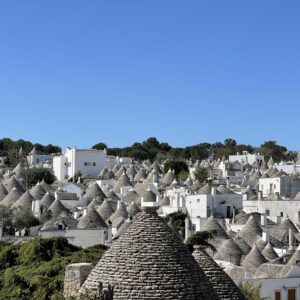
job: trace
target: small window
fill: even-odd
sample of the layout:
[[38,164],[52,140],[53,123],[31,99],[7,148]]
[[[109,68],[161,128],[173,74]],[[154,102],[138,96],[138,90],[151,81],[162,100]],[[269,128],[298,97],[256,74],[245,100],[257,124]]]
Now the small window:
[[279,291],[275,291],[275,295],[274,300],[281,300],[281,292]]
[[270,210],[265,210],[265,212],[266,216],[270,216]]
[[280,212],[280,216],[283,217],[283,212]]
[[93,162],[93,166],[96,166],[96,164],[97,163]]

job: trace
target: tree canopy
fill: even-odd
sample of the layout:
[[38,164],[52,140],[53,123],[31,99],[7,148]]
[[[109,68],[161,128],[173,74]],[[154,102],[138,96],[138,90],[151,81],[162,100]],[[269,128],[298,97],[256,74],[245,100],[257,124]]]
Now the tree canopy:
[[59,300],[64,299],[63,294],[64,274],[66,265],[73,263],[86,262],[96,264],[101,258],[107,248],[102,245],[92,247],[84,249],[74,246],[68,243],[67,239],[63,238],[51,238],[45,239],[38,237],[20,244],[14,245],[2,245],[0,249],[0,299],[47,300]]

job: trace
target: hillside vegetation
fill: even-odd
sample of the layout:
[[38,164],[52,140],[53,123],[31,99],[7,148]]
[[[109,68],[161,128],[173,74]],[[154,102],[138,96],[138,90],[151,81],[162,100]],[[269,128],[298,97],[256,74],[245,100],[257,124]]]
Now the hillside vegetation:
[[86,262],[95,264],[100,260],[106,248],[105,246],[101,245],[85,249],[82,249],[72,245],[64,238],[50,238],[46,239],[37,238],[17,245],[9,245],[2,243],[0,247],[0,299],[45,300],[63,300],[63,289],[65,266],[71,263]]

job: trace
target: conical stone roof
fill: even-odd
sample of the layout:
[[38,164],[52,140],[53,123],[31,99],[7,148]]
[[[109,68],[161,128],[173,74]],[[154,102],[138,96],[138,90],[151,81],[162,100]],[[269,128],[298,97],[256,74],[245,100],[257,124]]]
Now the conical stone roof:
[[164,196],[160,202],[159,201],[159,205],[162,207],[163,206],[170,206],[170,198],[168,196]]
[[263,249],[262,253],[265,257],[266,258],[271,261],[272,260],[279,258],[277,254],[269,242],[266,247]]
[[42,187],[40,183],[37,183],[30,191],[30,192],[32,196],[35,200],[41,200],[46,193],[46,190]]
[[1,202],[1,206],[2,205],[6,206],[10,208],[21,196],[23,193],[15,188],[13,188],[5,197]]
[[261,238],[262,237],[257,237],[256,241],[255,239],[255,244],[260,251],[262,252],[267,245],[268,243]]
[[48,191],[43,197],[41,200],[40,204],[44,207],[48,209],[55,200],[55,198],[52,193],[51,195]]
[[214,217],[215,216],[210,216],[207,221],[204,225],[202,229],[202,230],[207,231],[216,231],[216,236],[226,239],[228,238],[228,236],[225,231],[224,229]]
[[174,180],[175,178],[176,180],[176,178],[172,170],[170,168],[168,171],[163,178],[162,177],[161,183],[167,186],[171,185]]
[[293,266],[299,263],[300,259],[300,246],[298,246],[298,247],[290,259],[287,264],[287,266]]
[[255,244],[249,253],[243,260],[241,264],[243,267],[248,268],[257,268],[262,264],[267,262],[267,260],[263,255],[256,245]]
[[214,257],[214,259],[219,260],[226,261],[236,265],[239,265],[242,257],[243,256],[243,252],[242,251],[232,239],[226,239],[228,240],[224,240]]
[[200,267],[204,272],[209,280],[220,299],[227,300],[225,299],[232,300],[247,300],[243,295],[238,287],[234,282],[220,266],[204,251],[201,250],[199,246],[194,246],[195,250],[194,249],[193,255]]
[[123,201],[127,204],[131,204],[133,200],[136,204],[140,205],[141,203],[141,198],[136,191],[132,190],[133,191],[129,191],[124,197]]
[[279,227],[281,229],[283,229],[287,231],[290,229],[291,229],[294,234],[299,232],[297,228],[293,222],[288,218],[286,219],[285,219]]
[[112,189],[107,195],[107,197],[111,199],[112,200],[117,201],[121,200],[120,199]]
[[242,228],[239,233],[239,236],[243,238],[251,247],[253,246],[258,236],[262,236],[262,233],[263,231],[259,224],[255,221],[254,216],[253,218],[252,214],[246,223]]
[[8,193],[7,189],[5,187],[1,182],[0,185],[0,201],[2,201]]
[[94,182],[87,188],[85,196],[87,198],[92,199],[97,197],[106,198],[106,196],[102,189],[100,187],[96,182]]
[[32,208],[32,202],[36,199],[34,199],[29,191],[26,191],[12,206],[12,208],[23,209],[27,210],[31,210]]
[[137,173],[134,178],[134,181],[138,181],[136,182],[143,180],[147,178],[147,173],[143,167],[137,172]]
[[89,203],[88,208],[94,207],[97,211],[97,209],[104,201],[101,197],[97,197],[95,198]]
[[51,213],[52,216],[54,217],[58,216],[63,213],[69,213],[69,210],[64,206],[60,200],[56,199],[50,206],[48,209]]
[[13,176],[9,178],[5,183],[6,184],[4,184],[8,192],[12,191],[13,188],[16,188],[19,192],[24,193],[25,191],[25,190],[21,183]]
[[127,186],[131,186],[130,180],[126,173],[124,171],[123,173],[117,181],[113,189],[114,192],[116,193],[120,193],[120,188],[123,187]]
[[103,283],[104,287],[109,284],[114,286],[114,299],[148,300],[153,299],[175,300],[217,299],[215,292],[208,279],[188,250],[182,243],[165,222],[154,212],[148,208],[148,209],[137,216],[129,227],[104,255],[97,265],[92,271],[83,285],[81,291],[87,290],[92,295],[97,294],[99,283]]
[[40,184],[44,189],[45,191],[49,193],[53,193],[54,191],[53,187],[49,184],[43,179],[40,183]]
[[107,228],[107,224],[105,222],[95,209],[92,207],[87,211],[86,215],[81,217],[78,222],[77,227],[77,228],[82,229],[99,228],[103,228],[103,229]]
[[97,211],[104,221],[107,221],[114,212],[112,201],[105,199],[103,203],[98,207]]
[[127,211],[129,215],[133,217],[137,214],[141,212],[140,208],[137,205],[134,201],[127,207]]
[[124,203],[120,201],[119,203],[119,207],[117,209],[111,216],[109,219],[111,222],[113,227],[116,227],[124,221],[128,217],[128,213],[126,209],[126,207]]
[[242,251],[244,255],[246,255],[251,251],[251,247],[240,237],[236,237],[234,240],[235,244],[237,244],[237,245]]

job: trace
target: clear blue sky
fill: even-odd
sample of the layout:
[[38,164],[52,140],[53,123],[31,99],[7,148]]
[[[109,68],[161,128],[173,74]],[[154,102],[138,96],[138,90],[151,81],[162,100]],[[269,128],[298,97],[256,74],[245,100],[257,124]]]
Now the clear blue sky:
[[293,150],[300,149],[300,17],[300,1],[254,0],[217,1],[137,0],[102,1],[98,0],[55,0],[47,1],[33,0],[23,1],[8,0],[0,2],[0,137],[22,138],[45,144],[51,143],[66,146],[89,147],[98,142],[104,142],[111,146],[125,146],[152,136],[176,146],[184,146],[206,141],[210,142],[221,141],[228,137],[235,138],[238,142],[259,145],[266,140],[275,140]]

